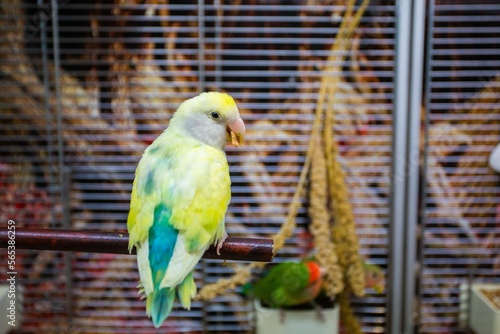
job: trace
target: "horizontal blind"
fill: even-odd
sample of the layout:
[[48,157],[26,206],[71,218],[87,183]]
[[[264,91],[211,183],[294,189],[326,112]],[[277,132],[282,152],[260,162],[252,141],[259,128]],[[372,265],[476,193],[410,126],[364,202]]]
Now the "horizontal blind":
[[[12,70],[23,64],[33,70],[37,79],[18,92],[3,91],[5,103],[36,101],[31,114],[21,114],[28,122],[15,121],[15,113],[2,113],[2,127],[19,129],[8,138],[25,143],[23,148],[6,144],[1,150],[15,150],[0,161],[10,167],[16,154],[24,161],[50,169],[55,161],[68,169],[64,179],[54,170],[49,188],[48,173],[37,186],[51,189],[49,198],[60,206],[54,219],[61,226],[61,213],[66,205],[70,210],[71,228],[85,230],[124,231],[135,167],[145,147],[166,128],[173,112],[180,102],[196,94],[200,88],[228,91],[235,98],[247,126],[246,146],[227,149],[232,181],[232,200],[226,217],[228,233],[233,236],[265,237],[277,232],[284,221],[300,174],[310,134],[322,70],[338,30],[345,7],[329,0],[316,5],[305,1],[290,5],[274,1],[272,5],[246,1],[236,4],[228,1],[204,3],[200,13],[199,3],[192,1],[142,3],[135,0],[120,4],[60,1],[56,19],[59,33],[53,38],[52,8],[46,4],[39,9],[34,2],[3,4],[4,8],[17,8],[22,26],[11,26],[16,34],[33,34],[19,49],[24,58],[2,57]],[[340,160],[346,172],[363,258],[386,269],[387,263],[387,242],[393,89],[395,18],[395,5],[390,1],[372,1],[354,35],[352,49],[348,50],[342,72],[335,103],[335,139],[340,145]],[[45,300],[48,310],[59,310],[63,317],[60,323],[39,313],[30,313],[30,323],[23,326],[22,332],[40,332],[41,328],[68,324],[71,331],[81,333],[150,333],[153,327],[135,290],[139,277],[133,256],[73,253],[71,265],[65,267],[56,255],[39,265],[64,282],[64,268],[70,268],[71,298],[62,293]],[[237,290],[208,302],[194,302],[190,312],[176,308],[164,327],[171,332],[232,332],[253,330],[251,307]],[[365,333],[384,333],[386,313],[385,296],[369,291],[365,298],[352,301]],[[296,229],[284,248],[277,255],[275,262],[299,258],[311,251],[311,237],[308,231],[307,198],[302,198]],[[234,272],[234,264],[223,265],[220,261],[204,260],[197,268],[195,277],[199,287]],[[38,148],[28,142],[32,136],[43,146],[52,145],[51,154],[41,155],[36,163]],[[49,96],[39,93],[43,69],[48,71]],[[42,31],[35,29],[47,15],[46,43],[41,43]],[[67,180],[70,195],[59,200],[61,180]],[[9,78],[1,81],[3,85],[16,87],[21,79]],[[49,101],[50,120],[42,119],[45,101]],[[67,302],[72,302],[71,322],[66,322]],[[15,15],[5,9],[1,20],[14,20]],[[34,292],[41,293],[37,281],[27,278]],[[54,66],[55,49],[60,55],[60,69]],[[26,295],[25,305],[34,304],[36,296]],[[56,76],[60,83],[60,100],[56,101]],[[12,46],[2,45],[2,52],[12,53]],[[57,129],[57,109],[61,116],[61,127]],[[34,264],[26,263],[27,273]]]
[[461,314],[461,289],[470,282],[500,282],[499,256],[500,252],[498,211],[500,194],[499,177],[488,166],[488,157],[500,138],[499,72],[500,68],[498,42],[500,30],[500,5],[494,1],[436,1],[431,13],[431,27],[428,39],[428,51],[429,73],[426,87],[427,103],[428,140],[426,150],[426,163],[423,228],[421,253],[422,269],[420,280],[420,310],[419,333],[459,333],[466,332],[459,320],[461,316],[467,318],[467,314]]

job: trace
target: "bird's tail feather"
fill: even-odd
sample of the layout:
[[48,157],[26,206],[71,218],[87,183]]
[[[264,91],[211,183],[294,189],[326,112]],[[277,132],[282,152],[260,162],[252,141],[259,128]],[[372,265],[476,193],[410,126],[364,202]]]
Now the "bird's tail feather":
[[174,301],[175,295],[175,289],[167,288],[162,289],[154,291],[148,295],[146,305],[147,314],[152,318],[153,323],[156,328],[159,328],[170,313],[172,309]]
[[193,272],[191,272],[191,273],[187,275],[183,281],[178,287],[178,296],[181,303],[184,308],[189,310],[191,305],[191,300],[195,295],[197,290],[196,285],[193,278]]

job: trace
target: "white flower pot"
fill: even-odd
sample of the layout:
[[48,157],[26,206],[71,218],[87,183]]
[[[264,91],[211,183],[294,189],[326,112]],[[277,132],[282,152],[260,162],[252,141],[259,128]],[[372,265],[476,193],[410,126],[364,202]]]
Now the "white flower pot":
[[470,327],[478,334],[500,334],[500,310],[479,290],[493,290],[500,289],[500,284],[473,284],[472,289],[470,317]]
[[283,320],[279,309],[274,309],[263,307],[259,300],[255,300],[256,334],[321,334],[325,333],[332,334],[338,334],[339,328],[339,307],[337,303],[334,308],[326,308],[322,310],[325,321],[321,322],[318,318],[317,311],[313,309],[311,310],[282,310],[284,314]]

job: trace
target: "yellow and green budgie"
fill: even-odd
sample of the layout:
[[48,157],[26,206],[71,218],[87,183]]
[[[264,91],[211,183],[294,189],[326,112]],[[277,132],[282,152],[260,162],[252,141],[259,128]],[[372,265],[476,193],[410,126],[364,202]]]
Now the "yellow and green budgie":
[[167,129],[145,150],[136,170],[131,197],[130,210],[127,223],[129,234],[129,252],[135,246],[137,250],[137,259],[140,277],[139,287],[146,299],[146,313],[151,317],[155,327],[160,327],[171,311],[176,295],[184,308],[188,309],[197,289],[193,277],[193,270],[207,248],[216,243],[218,254],[227,235],[225,231],[225,214],[231,197],[229,169],[224,150],[227,140],[238,146],[242,143],[245,132],[245,126],[233,98],[228,94],[216,92],[207,92],[182,102],[174,114]]

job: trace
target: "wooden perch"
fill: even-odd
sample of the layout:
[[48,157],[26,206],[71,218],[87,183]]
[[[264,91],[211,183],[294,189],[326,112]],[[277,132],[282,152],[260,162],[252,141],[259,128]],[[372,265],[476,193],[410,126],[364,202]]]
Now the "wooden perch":
[[[128,245],[129,237],[127,233],[70,230],[50,229],[15,229],[15,245],[16,249],[88,252],[97,253],[129,254]],[[214,247],[212,246],[204,253],[203,258],[208,259],[235,260],[258,262],[271,262],[273,257],[273,239],[251,238],[244,238],[228,237],[224,243],[220,251],[221,255],[217,255]],[[7,248],[9,237],[7,229],[0,231],[0,248]]]

